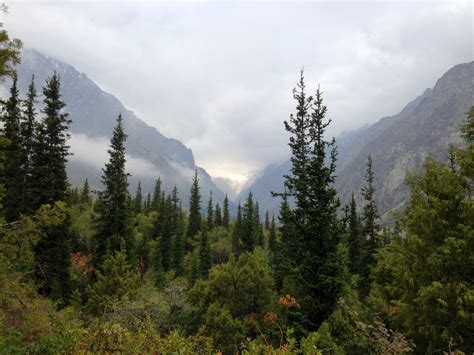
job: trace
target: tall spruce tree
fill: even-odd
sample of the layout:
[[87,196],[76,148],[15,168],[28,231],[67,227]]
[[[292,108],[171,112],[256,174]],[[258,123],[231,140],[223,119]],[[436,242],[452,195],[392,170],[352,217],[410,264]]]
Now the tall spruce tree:
[[108,151],[110,157],[103,170],[102,181],[105,189],[99,193],[98,206],[99,216],[97,222],[97,230],[95,238],[95,259],[98,261],[104,260],[108,255],[112,255],[121,250],[121,241],[124,241],[127,252],[133,251],[132,244],[132,236],[130,226],[130,209],[128,187],[128,175],[125,170],[125,143],[127,136],[124,131],[122,118],[119,114],[117,121],[111,140],[110,148]]
[[32,163],[34,174],[34,194],[36,202],[36,208],[43,204],[50,204],[56,201],[65,199],[68,186],[66,168],[67,158],[69,154],[69,147],[66,143],[70,136],[68,132],[69,126],[71,122],[66,112],[64,112],[65,104],[61,99],[60,86],[60,79],[58,74],[54,73],[52,77],[46,80],[46,84],[43,89],[44,101],[44,107],[42,111],[44,115],[42,121],[37,125],[35,134],[36,140],[34,146]]
[[28,87],[27,96],[24,102],[22,120],[20,124],[20,128],[22,147],[22,159],[21,163],[22,169],[24,175],[23,190],[21,194],[22,198],[22,212],[27,213],[32,213],[31,202],[34,197],[32,194],[34,185],[33,178],[33,172],[32,159],[35,139],[36,109],[35,109],[37,93],[34,81],[34,74]]
[[[60,86],[60,78],[55,72],[52,77],[47,80],[43,92],[44,97],[43,120],[36,126],[35,139],[32,155],[32,180],[34,184],[32,188],[34,198],[32,202],[33,210],[44,204],[52,204],[56,201],[62,201],[66,199],[68,186],[66,168],[67,158],[69,154],[69,148],[67,141],[69,137],[68,129],[71,122],[68,118],[68,114],[64,112],[65,104],[61,99]],[[70,276],[69,272],[71,264],[70,253],[70,217],[67,215],[63,223],[52,229],[38,243],[35,247],[35,262],[37,266],[36,273],[41,285],[40,291],[60,301],[67,301],[70,295]]]
[[224,228],[229,229],[230,214],[229,213],[229,203],[227,194],[226,194],[224,199],[223,206],[223,214],[222,223]]
[[222,212],[219,203],[216,203],[214,211],[214,217],[215,225],[216,227],[220,227],[223,225],[222,216]]
[[143,199],[141,185],[141,181],[139,181],[138,184],[136,191],[134,202],[134,211],[137,215],[138,214],[142,212],[143,204]]
[[189,218],[188,223],[187,234],[186,232],[187,237],[193,237],[198,234],[201,229],[201,215],[200,211],[201,207],[201,197],[199,183],[198,175],[198,171],[196,170],[194,175],[191,190],[190,197]]
[[90,189],[89,185],[88,180],[86,177],[81,193],[81,202],[85,203],[89,203],[90,201]]
[[369,154],[367,161],[367,168],[365,178],[365,184],[361,191],[365,203],[362,214],[362,221],[363,235],[365,244],[363,260],[363,266],[361,272],[363,281],[362,290],[366,295],[369,291],[371,278],[371,268],[376,264],[375,254],[378,247],[381,246],[381,237],[379,231],[379,226],[377,222],[378,216],[377,207],[374,198],[375,191],[374,182],[374,175],[372,167],[372,159]]
[[159,176],[155,184],[152,201],[151,202],[151,211],[155,211],[155,212],[159,211],[160,207],[161,191],[161,179]]
[[275,216],[273,214],[271,221],[269,229],[270,233],[269,234],[269,241],[268,245],[269,249],[272,253],[273,254],[277,251],[277,247],[276,230]]
[[271,226],[270,223],[270,219],[269,212],[267,209],[265,213],[264,225],[265,229],[269,230]]
[[208,231],[211,231],[214,227],[214,212],[213,208],[212,191],[210,191],[210,195],[208,203],[207,212],[207,227]]
[[240,245],[242,237],[241,238],[242,232],[242,223],[243,225],[242,216],[242,209],[240,201],[237,208],[237,216],[232,233],[232,252],[233,254],[237,259],[240,254],[241,249],[241,245]]
[[352,194],[351,201],[349,208],[348,221],[347,235],[348,253],[349,269],[352,273],[357,274],[362,274],[363,262],[363,258],[365,250],[365,240],[362,231],[361,221],[357,212],[357,208],[355,199],[354,194]]
[[159,240],[159,246],[161,254],[162,267],[165,272],[170,270],[172,265],[172,240],[174,231],[173,210],[173,204],[172,200],[171,195],[169,195],[164,202],[161,215],[161,234]]
[[252,252],[256,244],[256,229],[257,231],[255,220],[255,209],[252,192],[249,192],[249,194],[244,205],[242,209],[242,230],[241,235],[242,247],[242,251]]
[[5,152],[4,171],[4,182],[5,192],[3,200],[4,208],[4,215],[7,221],[13,221],[18,219],[22,210],[23,205],[24,175],[24,171],[22,168],[22,139],[20,127],[21,111],[19,95],[17,84],[17,77],[14,73],[13,82],[10,91],[10,96],[4,105],[4,113],[2,118],[4,125],[3,131],[4,137],[8,139],[9,144]]
[[322,94],[318,87],[314,98],[306,96],[303,72],[293,96],[297,102],[296,115],[291,115],[289,121],[285,121],[285,128],[291,135],[289,145],[292,152],[291,162],[292,164],[291,173],[285,177],[285,195],[292,195],[296,206],[291,210],[286,202],[280,213],[282,226],[282,240],[281,259],[277,266],[284,269],[277,272],[285,279],[284,284],[291,285],[291,290],[300,301],[304,316],[304,323],[307,329],[316,329],[333,312],[346,281],[346,270],[344,250],[340,245],[341,226],[337,218],[338,198],[334,186],[336,154],[335,140],[326,141],[324,133],[330,122],[325,120],[327,108],[323,103]]

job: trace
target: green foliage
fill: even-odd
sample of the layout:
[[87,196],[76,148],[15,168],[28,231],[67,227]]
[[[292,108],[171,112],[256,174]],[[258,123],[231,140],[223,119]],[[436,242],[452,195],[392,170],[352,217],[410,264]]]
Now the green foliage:
[[97,232],[95,238],[95,259],[100,262],[108,255],[120,250],[121,241],[124,240],[129,253],[133,250],[130,223],[130,214],[129,205],[127,201],[129,197],[128,188],[128,175],[125,171],[125,145],[126,135],[123,128],[122,118],[120,114],[117,120],[117,124],[114,130],[109,151],[108,152],[110,157],[103,170],[102,182],[105,189],[99,193],[99,199],[97,202],[97,208],[99,215],[97,222]]
[[199,257],[200,275],[205,278],[207,278],[210,269],[212,265],[212,258],[209,239],[208,234],[207,228],[205,225],[202,230],[200,238],[199,253]]
[[[417,174],[411,174],[408,178],[411,194],[410,202],[402,218],[402,222],[405,232],[403,236],[395,239],[378,253],[378,264],[375,269],[376,282],[379,286],[378,291],[390,305],[390,310],[395,324],[415,340],[418,352],[448,351],[449,346],[468,352],[474,351],[474,343],[472,338],[474,319],[473,282],[470,275],[474,274],[474,207],[470,191],[470,184],[473,176],[466,175],[463,169],[453,171],[448,167],[440,164],[429,158],[425,163],[424,172]],[[472,142],[466,150],[472,150]],[[473,154],[470,158],[472,163]]]
[[229,229],[229,223],[230,219],[229,214],[229,203],[228,198],[226,193],[223,204],[223,211],[222,224],[224,228]]
[[136,291],[139,284],[138,274],[130,265],[127,261],[126,251],[121,250],[105,259],[101,270],[96,270],[96,282],[87,289],[88,297],[87,309],[91,314],[100,315],[105,313],[112,312],[124,302],[128,299],[133,299],[136,295]]
[[201,197],[197,170],[196,169],[191,189],[190,200],[189,215],[188,226],[186,236],[191,238],[197,235],[201,228],[201,216],[200,209]]
[[331,121],[324,121],[327,109],[323,104],[322,94],[318,87],[314,97],[306,96],[303,72],[301,77],[293,96],[297,102],[296,115],[291,115],[289,122],[285,121],[285,128],[291,135],[289,145],[292,151],[291,164],[292,162],[291,174],[285,177],[285,193],[279,194],[284,197],[291,196],[295,199],[295,208],[290,209],[287,200],[283,201],[280,212],[281,232],[281,241],[276,272],[279,282],[293,285],[292,293],[301,301],[307,329],[316,329],[332,312],[346,282],[346,269],[344,251],[340,246],[341,227],[337,217],[338,199],[334,186],[336,153],[335,140],[326,141],[323,134]]

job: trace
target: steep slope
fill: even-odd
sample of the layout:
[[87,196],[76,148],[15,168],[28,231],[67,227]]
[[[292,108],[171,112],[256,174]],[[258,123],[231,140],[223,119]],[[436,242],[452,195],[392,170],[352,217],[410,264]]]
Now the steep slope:
[[[402,208],[409,195],[404,182],[406,172],[420,169],[426,157],[430,154],[441,160],[445,159],[446,151],[450,144],[462,144],[458,130],[461,123],[465,118],[465,113],[474,102],[474,62],[454,66],[439,79],[433,89],[429,89],[405,106],[401,112],[396,115],[380,119],[377,123],[343,135],[336,139],[339,153],[336,186],[343,204],[348,201],[352,192],[358,193],[363,185],[367,156],[371,153],[376,177],[375,184],[377,188],[376,199],[381,213],[386,221],[390,220],[390,211]],[[270,197],[270,191],[281,191],[283,184],[282,176],[289,172],[291,162],[287,161],[281,165],[267,167],[259,178],[248,188],[243,191],[237,198],[241,198],[251,191],[261,203],[261,207],[277,214],[280,201]]]
[[38,90],[44,83],[46,78],[55,71],[61,76],[62,94],[72,121],[71,129],[71,146],[74,154],[70,159],[68,170],[70,182],[74,185],[82,184],[85,178],[89,179],[93,188],[100,189],[101,168],[107,157],[107,146],[117,117],[120,112],[124,120],[124,125],[128,138],[127,143],[128,169],[132,176],[130,180],[132,190],[141,179],[144,192],[152,191],[154,180],[160,175],[165,189],[170,192],[174,185],[178,186],[183,202],[183,208],[187,208],[187,200],[194,170],[198,168],[204,204],[209,194],[209,190],[213,192],[215,200],[221,201],[224,197],[223,193],[214,183],[205,170],[196,166],[192,151],[178,140],[168,138],[136,117],[132,111],[126,109],[122,103],[112,95],[100,89],[91,79],[68,64],[45,56],[35,50],[25,49],[22,55],[22,62],[18,69],[19,86],[21,94],[25,92],[33,74]]

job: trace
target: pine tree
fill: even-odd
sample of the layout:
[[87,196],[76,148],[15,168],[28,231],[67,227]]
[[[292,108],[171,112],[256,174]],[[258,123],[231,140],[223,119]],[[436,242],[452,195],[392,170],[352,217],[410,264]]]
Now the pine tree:
[[191,264],[191,268],[189,276],[189,284],[191,288],[200,277],[199,258],[198,253],[193,251],[192,255]]
[[365,204],[363,210],[362,216],[364,240],[365,240],[365,250],[363,264],[363,268],[361,271],[363,280],[364,280],[362,287],[365,294],[369,293],[369,289],[371,280],[371,268],[376,264],[375,255],[377,249],[381,244],[379,232],[379,227],[377,223],[378,216],[377,207],[374,198],[375,191],[374,184],[374,174],[372,168],[372,159],[369,154],[367,164],[367,169],[365,179],[365,184],[360,192],[364,198]]
[[202,277],[207,278],[210,269],[212,265],[212,257],[210,248],[210,244],[208,236],[207,226],[205,224],[203,230],[202,228],[199,250],[199,259],[200,273]]
[[184,237],[183,233],[177,233],[174,238],[173,245],[173,255],[172,257],[173,267],[176,272],[177,276],[181,274],[183,270],[184,248]]
[[277,248],[276,229],[275,217],[273,214],[271,221],[269,231],[270,231],[269,236],[269,249],[273,254],[276,252]]
[[214,215],[213,206],[212,195],[212,191],[210,191],[210,195],[208,203],[207,212],[207,228],[210,232],[214,227]]
[[289,122],[285,121],[285,128],[291,135],[289,145],[292,151],[291,164],[292,162],[291,174],[285,176],[285,194],[294,197],[295,207],[291,210],[286,201],[280,212],[281,218],[282,249],[276,274],[286,279],[286,285],[293,285],[293,292],[301,302],[305,326],[309,329],[316,329],[333,311],[344,287],[346,280],[345,256],[340,245],[341,227],[337,218],[338,200],[334,186],[336,153],[335,140],[326,141],[323,134],[331,121],[324,121],[327,109],[323,104],[322,94],[318,87],[314,98],[306,96],[303,72],[293,96],[297,102],[296,115],[291,115]]
[[222,218],[222,214],[221,209],[219,203],[216,203],[215,209],[214,212],[215,225],[218,227],[221,227],[223,224]]
[[121,114],[119,115],[116,124],[111,141],[110,149],[108,151],[110,157],[103,170],[102,181],[105,189],[99,193],[98,206],[98,210],[99,214],[95,239],[96,246],[95,251],[95,258],[99,261],[104,259],[107,255],[111,255],[120,250],[121,246],[121,240],[124,240],[126,249],[129,254],[132,249],[132,236],[130,226],[130,212],[128,186],[128,175],[125,171],[125,142],[127,137],[124,131]]
[[33,161],[34,180],[35,182],[34,193],[36,200],[36,209],[43,204],[50,204],[56,201],[64,201],[68,185],[66,169],[67,158],[69,154],[69,147],[66,143],[70,136],[68,131],[71,121],[68,117],[68,114],[63,111],[65,104],[61,99],[60,88],[60,78],[55,72],[53,76],[46,81],[46,85],[43,89],[44,101],[44,107],[42,111],[44,115],[43,119],[37,126],[35,135],[36,141],[34,146]]
[[145,215],[148,215],[150,213],[151,209],[151,194],[149,193],[148,192],[144,206],[144,211]]
[[81,202],[85,203],[89,203],[90,201],[90,190],[88,180],[86,177],[81,193]]
[[235,258],[236,258],[240,255],[241,247],[240,245],[242,232],[242,223],[243,225],[242,216],[242,208],[240,202],[239,202],[237,210],[237,216],[236,220],[232,234],[232,252]]
[[269,230],[271,226],[270,223],[269,211],[267,210],[265,214],[264,226],[266,230]]
[[229,230],[229,223],[230,219],[229,212],[229,203],[227,194],[226,194],[224,199],[223,206],[223,214],[222,223],[223,227]]
[[160,207],[161,191],[161,179],[160,176],[156,181],[153,196],[151,203],[151,211],[159,211]]
[[10,96],[4,105],[4,113],[2,118],[4,125],[4,137],[8,139],[9,143],[8,147],[5,153],[4,172],[4,182],[5,192],[3,201],[4,207],[4,214],[7,221],[13,221],[18,219],[22,211],[23,203],[24,173],[22,166],[22,138],[20,128],[20,102],[17,84],[17,77],[15,73],[13,76],[13,82],[10,91]]
[[141,181],[139,181],[138,184],[134,201],[134,210],[135,214],[138,214],[142,212],[143,202],[142,192],[141,185]]
[[256,244],[256,236],[255,215],[255,210],[252,193],[250,191],[242,210],[242,230],[241,234],[242,246],[242,251],[252,252]]
[[354,196],[354,194],[352,194],[351,202],[349,207],[348,224],[348,246],[349,268],[350,271],[355,274],[361,274],[363,266],[363,257],[365,250],[365,243],[364,236],[361,229],[361,224],[360,219],[357,213],[357,208]]
[[190,202],[189,215],[188,226],[186,236],[189,237],[193,237],[198,234],[201,229],[201,216],[200,209],[201,197],[198,176],[198,172],[196,169],[192,184],[190,198]]
[[34,197],[32,194],[34,185],[33,178],[33,164],[32,159],[35,140],[35,127],[36,111],[35,107],[37,94],[34,82],[34,74],[28,87],[27,96],[26,100],[24,102],[24,108],[20,127],[22,147],[22,160],[21,164],[24,176],[22,199],[22,212],[30,214],[29,213],[33,212],[31,202]]

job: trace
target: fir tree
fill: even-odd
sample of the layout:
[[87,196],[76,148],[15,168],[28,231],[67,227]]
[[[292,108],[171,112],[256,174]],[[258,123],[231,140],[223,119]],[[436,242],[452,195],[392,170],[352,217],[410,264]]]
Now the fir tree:
[[352,273],[357,274],[361,274],[363,265],[363,255],[365,247],[365,242],[363,234],[361,228],[361,222],[356,210],[357,208],[354,196],[354,194],[352,194],[351,202],[349,207],[348,224],[348,246],[349,268]]
[[173,204],[172,199],[169,194],[164,202],[162,210],[162,214],[160,217],[162,222],[161,227],[161,233],[159,241],[159,246],[161,253],[161,258],[163,269],[165,272],[170,270],[172,265],[172,239],[174,231],[173,218]]
[[34,185],[33,178],[33,171],[32,160],[35,138],[36,111],[35,107],[37,94],[34,82],[34,74],[28,87],[27,96],[26,100],[24,102],[24,108],[20,127],[22,146],[22,160],[21,164],[24,176],[24,182],[22,196],[22,211],[25,213],[29,213],[33,212],[31,208],[31,202],[34,197],[32,194]]
[[270,223],[269,211],[267,210],[265,214],[264,226],[266,230],[269,230],[271,226]]
[[201,197],[198,176],[198,172],[196,169],[193,179],[190,196],[189,221],[188,219],[187,237],[193,237],[198,234],[201,229],[201,216],[200,209]]
[[207,278],[210,269],[212,265],[212,257],[210,248],[210,244],[208,236],[207,226],[205,225],[202,230],[199,248],[199,259],[200,273],[202,277]]
[[20,129],[20,102],[17,84],[17,77],[15,73],[13,76],[13,82],[10,91],[10,96],[4,105],[3,124],[4,122],[4,137],[8,139],[9,143],[8,147],[5,153],[4,172],[4,182],[5,192],[3,201],[4,207],[4,214],[7,221],[13,221],[18,219],[22,211],[23,203],[24,172],[22,168],[22,139]]
[[364,281],[362,287],[363,289],[363,293],[368,294],[371,280],[371,269],[375,264],[375,254],[376,250],[381,244],[379,232],[379,227],[377,223],[378,216],[377,207],[374,198],[375,191],[374,182],[374,174],[372,168],[372,159],[369,154],[367,164],[367,168],[365,178],[365,184],[360,192],[364,198],[365,203],[362,215],[364,242],[365,240],[365,250],[363,263],[363,267],[361,271],[362,277]]
[[183,270],[184,248],[184,237],[183,233],[177,233],[174,238],[173,245],[173,254],[172,259],[173,263],[173,267],[176,272],[177,276],[181,274]]
[[85,203],[89,203],[90,201],[90,190],[88,180],[86,177],[81,193],[81,202]]
[[256,244],[256,229],[257,231],[255,220],[255,208],[253,200],[252,194],[250,191],[242,210],[242,230],[241,234],[242,246],[242,251],[252,252]]
[[273,254],[276,252],[277,248],[276,229],[275,217],[273,214],[271,221],[269,231],[270,231],[269,236],[269,244],[268,242],[269,249]]
[[134,201],[134,210],[135,214],[138,214],[142,212],[143,203],[143,199],[141,185],[141,181],[139,181],[138,184]]
[[217,227],[221,227],[223,225],[222,214],[221,209],[219,203],[216,203],[215,209],[214,212],[214,216],[215,224]]
[[145,215],[148,215],[150,213],[151,209],[151,194],[149,193],[148,192],[144,206],[144,211]]
[[111,141],[110,149],[108,151],[110,157],[103,170],[102,181],[105,189],[99,193],[98,208],[99,214],[95,239],[96,244],[95,255],[96,260],[103,260],[107,255],[111,255],[120,250],[122,238],[125,242],[125,247],[129,254],[132,249],[132,237],[129,218],[130,212],[128,186],[128,175],[125,171],[125,142],[127,137],[124,131],[121,114],[119,115],[116,124]]
[[36,208],[44,204],[50,204],[56,201],[64,201],[68,185],[66,169],[67,158],[69,154],[69,147],[66,142],[70,136],[68,132],[69,126],[71,122],[68,118],[68,114],[63,111],[65,104],[61,99],[60,88],[60,78],[55,72],[53,76],[46,81],[46,85],[43,89],[44,101],[44,107],[42,111],[44,114],[42,121],[37,126],[35,135],[36,139],[34,146],[32,163],[34,175],[33,178],[35,184],[34,188],[35,204]]
[[237,216],[236,220],[232,234],[232,252],[235,258],[238,258],[241,249],[240,244],[242,232],[242,223],[243,225],[242,216],[242,208],[240,202],[239,202],[237,210]]
[[151,203],[151,211],[159,211],[160,207],[161,191],[161,178],[159,177],[156,181],[154,189],[153,197]]
[[229,212],[229,203],[227,194],[226,194],[224,199],[223,206],[223,214],[222,223],[223,227],[229,230],[229,223],[230,219]]
[[212,195],[212,191],[210,191],[210,195],[208,203],[207,212],[207,228],[210,232],[214,227],[214,215],[213,206]]
[[336,153],[335,140],[326,141],[323,134],[331,121],[324,121],[327,109],[323,104],[322,94],[318,87],[314,98],[306,96],[303,72],[293,96],[297,102],[296,115],[291,115],[289,122],[285,121],[285,128],[291,135],[289,145],[292,151],[291,164],[292,162],[291,174],[285,177],[285,197],[288,193],[294,198],[295,207],[291,210],[286,201],[280,213],[281,219],[282,249],[277,274],[286,279],[286,284],[291,285],[295,294],[301,301],[305,324],[308,329],[316,329],[333,311],[344,287],[346,279],[343,249],[340,245],[341,228],[337,218],[338,198],[334,186]]
[[193,251],[192,255],[191,264],[191,268],[189,276],[189,284],[191,288],[200,277],[199,258],[198,253]]

